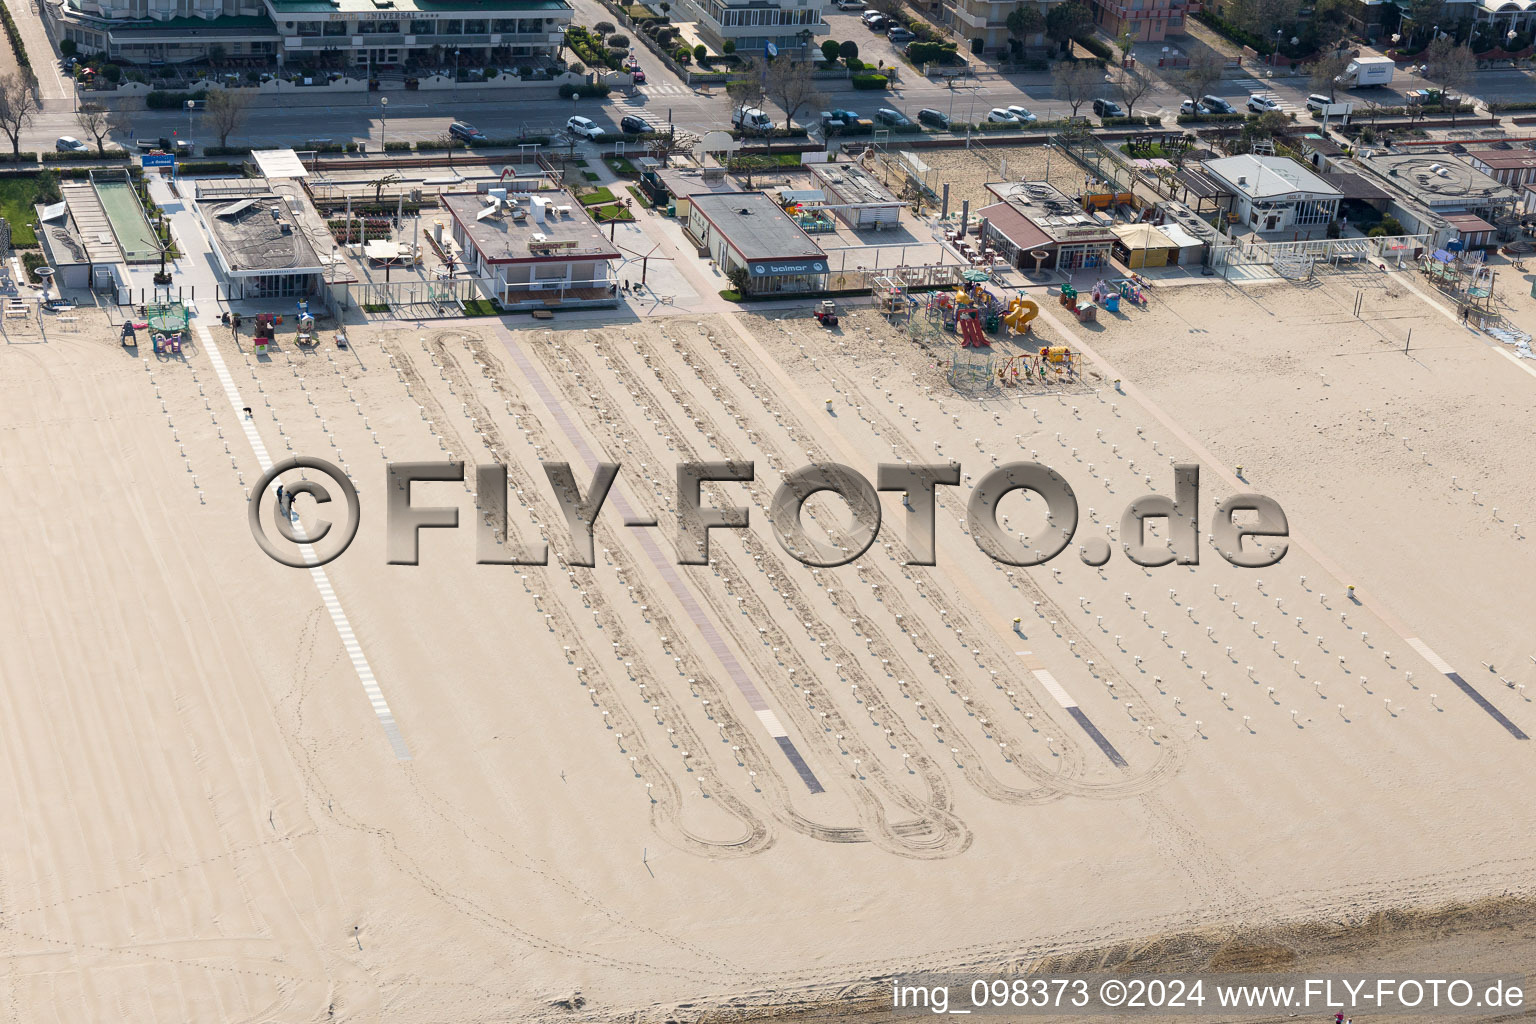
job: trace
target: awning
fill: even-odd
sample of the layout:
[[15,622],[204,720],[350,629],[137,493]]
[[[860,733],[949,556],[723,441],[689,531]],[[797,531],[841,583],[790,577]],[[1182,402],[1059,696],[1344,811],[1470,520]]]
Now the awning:
[[276,150],[253,151],[251,155],[256,162],[262,177],[271,180],[295,179],[307,177],[309,172],[303,165],[295,151],[291,149],[274,149]]

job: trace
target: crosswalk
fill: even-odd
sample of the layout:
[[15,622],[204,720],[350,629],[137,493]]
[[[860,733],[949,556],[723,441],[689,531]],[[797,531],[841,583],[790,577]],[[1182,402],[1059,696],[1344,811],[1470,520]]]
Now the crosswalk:
[[667,83],[653,85],[649,84],[638,86],[637,90],[642,94],[649,97],[654,96],[658,97],[673,96],[693,95],[695,91],[682,85]]
[[[1251,76],[1235,80],[1231,83],[1250,95],[1263,94],[1276,101],[1281,112],[1290,113],[1302,113],[1306,110],[1304,102],[1291,99],[1273,88],[1271,83]],[[1234,101],[1234,105],[1240,112],[1247,113],[1246,100],[1241,103]]]

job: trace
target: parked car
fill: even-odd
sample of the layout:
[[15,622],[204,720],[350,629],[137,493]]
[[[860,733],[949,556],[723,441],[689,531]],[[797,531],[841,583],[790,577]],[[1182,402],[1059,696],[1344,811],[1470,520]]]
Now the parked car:
[[1014,114],[1022,123],[1035,123],[1038,119],[1036,115],[1023,106],[1017,105],[1010,105],[1005,109]]
[[56,150],[60,152],[71,153],[79,153],[88,152],[89,147],[81,141],[73,137],[66,136],[58,138],[56,142]]
[[861,19],[868,29],[875,32],[884,32],[887,26],[887,21],[884,16],[876,12],[866,12]]
[[1002,123],[1017,124],[1021,123],[1017,117],[1011,112],[1005,108],[993,108],[988,112],[987,121],[995,123]]
[[1183,115],[1191,115],[1205,112],[1203,106],[1196,104],[1193,100],[1185,99],[1180,103],[1179,113]]
[[1123,117],[1127,116],[1123,108],[1117,103],[1111,100],[1099,98],[1094,100],[1092,106],[1093,113],[1100,118],[1113,117]]
[[894,44],[900,44],[909,42],[915,39],[915,35],[911,31],[900,25],[892,25],[887,30],[886,34],[888,39]]
[[1279,103],[1270,96],[1263,94],[1249,95],[1246,105],[1249,111],[1256,113],[1263,113],[1280,109]]
[[626,133],[643,134],[657,132],[656,127],[643,117],[631,114],[623,117],[620,122],[620,130]]
[[865,5],[861,0],[837,0],[836,7],[840,11],[859,10],[863,10]]
[[1201,103],[1209,113],[1222,114],[1229,114],[1236,113],[1236,109],[1226,100],[1214,95],[1208,94],[1201,97]]
[[646,74],[643,69],[637,68],[631,72],[632,79],[632,83],[636,85],[646,84],[647,80]]
[[1306,108],[1311,111],[1320,111],[1328,107],[1333,105],[1335,101],[1325,94],[1312,94],[1308,96],[1306,103]]
[[876,111],[875,119],[884,124],[895,127],[899,127],[911,125],[912,121],[899,111],[891,108],[881,108]]
[[919,109],[917,116],[918,122],[926,126],[942,130],[947,130],[951,127],[950,117],[941,111],[931,108]]
[[450,124],[449,134],[466,142],[482,142],[487,141],[487,136],[469,123],[461,121],[455,121]]
[[566,129],[590,139],[599,139],[605,134],[603,129],[589,118],[579,115],[570,117],[567,123]]

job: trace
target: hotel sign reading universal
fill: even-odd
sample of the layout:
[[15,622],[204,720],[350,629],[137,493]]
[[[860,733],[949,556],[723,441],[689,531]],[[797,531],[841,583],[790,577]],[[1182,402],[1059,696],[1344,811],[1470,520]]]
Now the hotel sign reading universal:
[[[810,465],[785,473],[773,496],[767,517],[779,545],[808,567],[835,567],[857,560],[876,540],[883,520],[879,492],[901,492],[910,565],[935,566],[935,524],[938,488],[960,486],[961,465],[880,463],[874,484],[853,468],[836,463]],[[323,565],[343,553],[357,533],[360,516],[356,487],[338,467],[320,458],[296,457],[274,466],[258,481],[247,517],[258,545],[273,559],[296,568]],[[967,502],[966,527],[980,550],[998,563],[1026,567],[1040,565],[1060,555],[1072,542],[1079,524],[1077,495],[1055,470],[1035,462],[1015,462],[991,468],[974,486]],[[1146,567],[1199,564],[1199,466],[1175,465],[1173,494],[1147,494],[1128,503],[1119,523],[1120,546],[1131,562]],[[748,528],[748,507],[704,505],[702,484],[754,482],[756,469],[751,461],[683,462],[676,467],[675,542],[680,565],[708,565],[711,530]],[[459,508],[413,504],[412,484],[464,482],[464,462],[391,463],[386,470],[386,552],[389,565],[418,565],[421,529],[457,529]],[[1280,562],[1288,548],[1288,522],[1279,504],[1264,495],[1240,492],[1215,505],[1206,538],[1221,557],[1239,568],[1263,568]],[[507,468],[500,463],[476,465],[476,562],[489,565],[546,565],[549,541],[509,544]],[[601,463],[583,489],[566,462],[541,464],[568,529],[567,565],[595,566],[594,526],[621,468],[618,463]],[[316,518],[300,526],[294,507],[297,496],[306,494],[318,507],[332,501],[331,492],[316,478],[278,484],[282,473],[308,468],[332,479],[347,506],[347,521],[333,535],[331,522]],[[805,501],[823,492],[838,496],[851,513],[851,524],[838,530],[838,542],[811,535],[801,520]],[[1046,502],[1045,526],[1032,536],[1013,533],[998,523],[998,503],[1015,491],[1026,491]],[[1077,552],[1084,563],[1100,567],[1112,556],[1109,536],[1080,539]],[[295,550],[286,550],[265,532],[262,503],[274,484],[272,509],[275,532]],[[1153,519],[1166,520],[1166,543],[1148,544],[1145,523]],[[661,524],[654,518],[625,516],[626,528],[654,528]],[[315,550],[330,535],[332,543]]]

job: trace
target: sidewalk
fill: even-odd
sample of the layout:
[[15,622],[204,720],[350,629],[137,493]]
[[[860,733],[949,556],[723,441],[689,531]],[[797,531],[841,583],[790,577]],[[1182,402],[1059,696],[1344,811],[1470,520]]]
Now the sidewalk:
[[45,101],[67,100],[73,105],[74,83],[64,77],[58,68],[59,56],[43,23],[38,0],[26,0],[26,2],[12,2],[8,5],[26,48],[32,69],[38,80],[40,98]]

